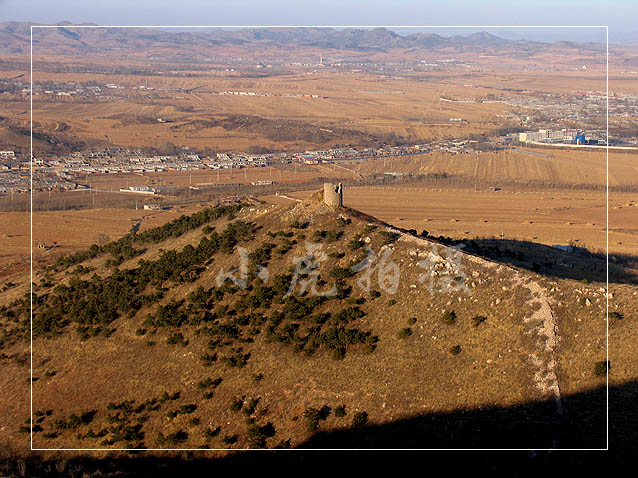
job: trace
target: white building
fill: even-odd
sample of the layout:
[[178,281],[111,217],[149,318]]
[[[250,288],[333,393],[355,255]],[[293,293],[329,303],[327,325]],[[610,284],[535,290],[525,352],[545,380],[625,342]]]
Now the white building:
[[5,159],[15,159],[15,152],[13,151],[0,151],[0,158]]
[[551,143],[568,141],[573,140],[574,136],[573,132],[565,130],[559,130],[539,129],[537,132],[531,131],[519,133],[519,141],[524,142],[544,142]]

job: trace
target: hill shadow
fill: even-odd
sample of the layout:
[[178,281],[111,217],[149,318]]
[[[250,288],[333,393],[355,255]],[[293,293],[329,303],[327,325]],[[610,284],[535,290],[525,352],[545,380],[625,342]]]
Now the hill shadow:
[[[621,468],[635,461],[635,445],[638,441],[638,415],[634,405],[638,397],[638,380],[621,385],[609,387],[609,451],[599,450],[607,447],[606,404],[607,388],[603,387],[561,398],[562,413],[558,415],[555,400],[535,402],[509,407],[496,407],[419,415],[383,424],[368,424],[361,427],[320,431],[297,447],[304,449],[334,448],[341,449],[361,449],[368,448],[397,450],[430,448],[435,450],[416,455],[427,462],[429,467],[441,462],[448,471],[465,470],[481,474],[524,466],[523,476],[538,467],[538,471],[550,469],[577,472],[591,471],[604,465],[610,469]],[[489,453],[468,452],[463,455],[467,460],[455,461],[446,448],[496,450]],[[521,448],[530,451],[513,451],[497,450]],[[551,451],[534,451],[549,447]],[[588,449],[581,452],[573,449]]]
[[[510,407],[488,407],[454,411],[447,413],[432,413],[417,415],[382,424],[369,424],[364,426],[318,432],[298,448],[327,448],[350,449],[354,448],[429,449],[474,449],[499,449],[606,448],[605,388],[601,388],[562,399],[562,414],[558,414],[557,403],[553,400],[526,403]],[[638,384],[632,384],[635,395],[638,390]]]
[[[446,474],[463,471],[476,476],[490,475],[496,472],[507,472],[509,476],[527,476],[531,473],[541,473],[563,471],[575,475],[606,467],[608,475],[615,468],[621,469],[634,461],[634,447],[638,440],[638,412],[634,411],[638,399],[638,380],[609,388],[610,430],[610,451],[569,451],[575,448],[606,448],[606,390],[605,386],[562,398],[562,417],[558,415],[555,400],[535,402],[509,407],[495,407],[418,415],[384,424],[370,424],[359,427],[319,431],[298,446],[298,450],[272,450],[248,452],[232,452],[219,457],[219,452],[168,452],[153,456],[144,452],[130,453],[126,456],[105,452],[103,457],[81,456],[64,460],[36,455],[21,460],[16,458],[0,461],[0,473],[4,476],[72,476],[108,476],[209,476],[227,471],[237,474],[244,466],[254,471],[256,466],[295,466],[298,473],[312,466],[333,466],[347,459],[355,466],[394,464],[398,472],[412,461],[421,471],[443,469]],[[525,451],[491,451],[487,453],[468,451],[460,455],[440,450],[447,448],[478,448],[486,450],[502,448],[525,448]],[[401,448],[434,448],[434,451],[397,454]],[[390,453],[369,452],[363,448],[390,448]],[[554,451],[532,451],[543,448],[554,448]],[[351,449],[347,454],[337,449]],[[315,451],[328,448],[336,451]],[[350,410],[348,416],[351,421],[353,414]]]
[[[491,260],[534,272],[550,277],[591,282],[606,282],[606,257],[604,252],[593,252],[578,246],[567,246],[570,251],[529,241],[510,239],[478,239],[457,241],[442,237],[436,238],[428,237],[447,245],[462,245],[463,251]],[[609,254],[609,282],[621,284],[638,284],[638,257],[624,254]]]

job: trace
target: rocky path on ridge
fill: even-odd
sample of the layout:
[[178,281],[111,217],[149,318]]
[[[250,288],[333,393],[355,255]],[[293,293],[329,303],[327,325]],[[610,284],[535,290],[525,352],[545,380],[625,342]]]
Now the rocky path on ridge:
[[[527,327],[526,333],[535,338],[534,343],[535,350],[528,355],[534,371],[532,379],[535,388],[545,397],[553,397],[556,403],[556,414],[558,419],[562,419],[562,408],[560,388],[556,372],[557,365],[554,353],[559,340],[558,327],[545,288],[522,272],[514,268],[463,252],[461,248],[453,248],[462,253],[464,258],[471,262],[500,272],[506,270],[514,274],[516,283],[525,287],[531,292],[532,296],[526,305],[532,305],[536,307],[532,315],[523,319]],[[445,248],[449,248],[422,238],[416,237],[393,228],[387,229],[400,236],[399,240],[431,248],[435,245]]]

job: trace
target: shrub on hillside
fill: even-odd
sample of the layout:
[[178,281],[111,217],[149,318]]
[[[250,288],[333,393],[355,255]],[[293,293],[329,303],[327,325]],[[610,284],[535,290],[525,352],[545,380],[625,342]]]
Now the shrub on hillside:
[[355,274],[351,269],[347,268],[337,267],[335,267],[331,269],[330,273],[330,277],[334,278],[338,280],[342,280],[351,277]]
[[367,424],[368,420],[368,416],[367,412],[363,411],[361,412],[357,412],[353,417],[352,426],[355,427],[361,427]]
[[255,412],[260,399],[259,397],[255,398],[252,398],[248,400],[244,403],[243,409],[241,410],[244,415],[249,416],[253,415]]
[[229,409],[234,412],[239,412],[243,408],[245,399],[243,398],[245,397],[236,397],[232,399]]
[[309,224],[309,222],[304,222],[302,223],[298,220],[296,220],[290,224],[290,227],[297,229],[305,229]]
[[612,320],[622,320],[624,319],[624,315],[620,312],[614,311],[613,312],[609,312],[609,319]]
[[346,348],[344,347],[337,347],[333,349],[332,358],[335,360],[341,360],[345,358],[346,354]]
[[365,245],[364,240],[363,242],[359,236],[353,238],[348,242],[347,247],[351,250],[356,250],[361,248]]
[[607,375],[611,367],[609,361],[599,361],[594,364],[594,375],[599,376],[603,377]]
[[339,231],[330,230],[326,232],[326,236],[325,237],[327,242],[329,243],[333,243],[339,240],[343,233]]
[[403,339],[408,337],[412,335],[413,333],[412,329],[408,327],[400,330],[398,334],[399,338],[401,338]]
[[455,323],[456,319],[456,313],[453,311],[447,311],[443,314],[442,318],[443,322],[450,325]]
[[205,438],[210,439],[211,439],[219,435],[221,428],[219,427],[215,427],[217,428],[213,429],[209,427],[205,430],[204,434]]
[[236,435],[225,435],[221,440],[223,444],[227,445],[231,445],[237,442],[238,440],[238,436]]
[[346,414],[346,405],[340,405],[335,408],[334,413],[335,417],[340,418],[344,417]]
[[313,233],[312,238],[313,242],[320,242],[326,237],[327,231],[325,230],[314,230]]
[[188,433],[182,430],[177,431],[172,433],[165,436],[160,432],[159,432],[157,441],[160,446],[166,444],[170,445],[174,445],[185,442],[188,438]]
[[487,318],[486,316],[474,316],[472,319],[472,321],[475,327],[477,327],[483,322],[488,319]]
[[186,340],[181,332],[177,332],[179,333],[174,333],[168,336],[166,340],[166,344],[173,345],[180,344],[185,347],[186,346],[190,343]]
[[319,427],[319,422],[327,419],[331,412],[331,408],[325,404],[321,409],[314,408],[310,407],[305,410],[303,415],[307,422],[307,429],[311,432],[315,432]]
[[387,245],[395,241],[395,234],[390,231],[382,230],[378,232],[378,233],[381,238],[384,245]]
[[217,354],[215,353],[213,354],[207,353],[200,356],[200,360],[201,360],[204,366],[209,366],[213,364],[213,363],[217,361]]
[[266,439],[272,437],[276,434],[275,429],[272,423],[268,422],[266,425],[261,426],[254,424],[250,426],[247,431],[247,438],[250,448],[264,448],[266,445]]
[[223,357],[219,359],[229,367],[243,368],[247,363],[250,357],[250,353],[243,354],[243,348],[232,348],[229,356]]

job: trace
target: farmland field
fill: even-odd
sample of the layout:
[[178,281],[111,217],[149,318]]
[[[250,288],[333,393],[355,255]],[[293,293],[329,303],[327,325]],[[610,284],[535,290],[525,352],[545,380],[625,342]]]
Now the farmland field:
[[[390,172],[419,174],[444,173],[462,176],[486,186],[499,186],[499,181],[540,182],[556,185],[574,186],[583,185],[598,185],[602,186],[606,184],[606,162],[605,151],[569,151],[544,148],[520,148],[521,153],[510,150],[469,154],[452,154],[435,152],[427,155],[404,158],[394,158],[361,163],[357,168],[362,174]],[[638,184],[638,155],[610,151],[609,156],[609,186],[632,186]],[[539,153],[543,156],[528,153]]]
[[[344,204],[381,219],[393,225],[406,229],[426,230],[433,236],[442,235],[459,239],[488,238],[501,238],[523,240],[551,245],[572,243],[596,251],[604,251],[606,246],[606,213],[604,192],[551,190],[530,192],[507,189],[497,191],[461,189],[399,187],[372,187],[348,188],[344,191]],[[610,196],[609,235],[609,248],[611,252],[635,255],[638,250],[638,207],[632,194],[615,193]],[[308,192],[290,193],[289,197],[304,198],[309,196]],[[268,196],[267,199],[284,203],[290,200]]]

